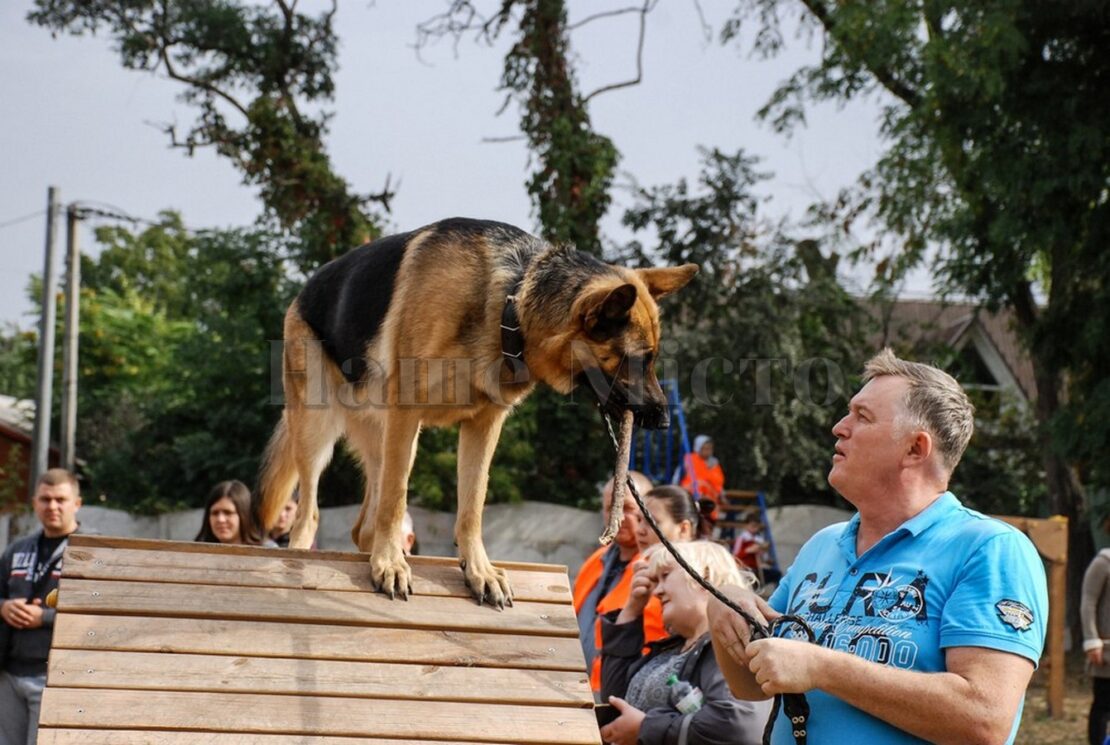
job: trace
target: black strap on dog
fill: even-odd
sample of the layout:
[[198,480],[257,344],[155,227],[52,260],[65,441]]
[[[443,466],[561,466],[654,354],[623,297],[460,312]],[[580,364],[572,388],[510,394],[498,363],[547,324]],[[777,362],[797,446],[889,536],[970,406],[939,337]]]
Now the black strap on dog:
[[512,375],[514,381],[523,382],[528,379],[528,370],[523,358],[524,348],[524,339],[516,306],[518,295],[523,283],[523,277],[515,283],[511,292],[506,298],[500,324],[502,353],[503,362],[508,368]]
[[[804,633],[810,643],[817,642],[814,633],[805,620],[798,616],[787,614],[781,615],[768,625],[764,625],[737,605],[701,576],[678,552],[664,535],[645,505],[630,475],[625,481],[647,523],[680,567],[702,587],[745,620],[750,627],[750,640],[773,638],[781,628],[788,625],[796,627]],[[763,745],[770,745],[774,725],[781,707],[792,724],[792,732],[796,745],[806,745],[808,722],[810,711],[805,695],[801,693],[776,694],[763,736]],[[619,452],[619,442],[611,421],[603,410],[601,414],[615,448]]]

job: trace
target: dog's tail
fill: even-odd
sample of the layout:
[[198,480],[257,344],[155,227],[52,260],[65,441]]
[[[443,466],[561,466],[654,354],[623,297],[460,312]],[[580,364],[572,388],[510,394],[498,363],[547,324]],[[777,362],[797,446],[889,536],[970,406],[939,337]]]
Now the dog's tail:
[[267,532],[276,522],[282,509],[299,481],[286,416],[284,412],[266,448],[255,503],[255,516],[260,526]]

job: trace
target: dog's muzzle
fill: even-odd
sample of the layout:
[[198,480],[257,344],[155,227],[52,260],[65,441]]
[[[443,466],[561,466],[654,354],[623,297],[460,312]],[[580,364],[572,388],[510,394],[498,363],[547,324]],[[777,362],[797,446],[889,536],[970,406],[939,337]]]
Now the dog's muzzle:
[[670,418],[669,409],[665,399],[651,400],[645,394],[642,401],[633,401],[628,388],[619,382],[608,377],[599,368],[590,368],[581,373],[580,381],[583,377],[596,397],[597,402],[603,413],[612,418],[620,418],[624,411],[632,411],[634,425],[646,429],[665,429],[669,427]]

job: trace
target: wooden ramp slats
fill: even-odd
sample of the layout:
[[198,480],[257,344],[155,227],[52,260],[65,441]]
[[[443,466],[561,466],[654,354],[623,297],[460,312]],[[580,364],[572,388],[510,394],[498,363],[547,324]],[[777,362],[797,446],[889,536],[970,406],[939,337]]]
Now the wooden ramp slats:
[[580,671],[584,665],[579,639],[474,632],[344,626],[184,618],[160,618],[155,621],[141,617],[61,613],[56,617],[52,648],[216,655],[236,655],[417,664]]
[[323,736],[305,735],[278,735],[202,732],[180,732],[145,730],[41,729],[37,745],[513,745],[509,743],[476,742],[472,740],[460,741],[444,741]]
[[[230,586],[373,592],[366,560],[358,561],[285,556],[289,552],[269,550],[266,554],[178,553],[92,546],[73,548],[66,557],[65,574],[71,578],[102,580],[153,581],[187,584],[208,584]],[[512,569],[508,571],[515,601],[566,602],[572,597],[566,575],[526,569]],[[415,558],[413,564],[423,570],[413,576],[414,594],[470,598],[457,562],[446,560],[429,561]]]
[[496,703],[514,703],[590,707],[593,702],[584,673],[549,671],[459,667],[236,656],[211,656],[69,650],[55,650],[49,659],[48,684],[71,688],[102,688],[144,690],[207,691],[247,693],[338,696]]
[[414,596],[406,600],[392,600],[383,594],[276,588],[237,587],[163,583],[68,579],[63,575],[59,590],[58,610],[64,612],[125,614],[129,615],[272,620],[306,623],[322,623],[460,630],[477,630],[576,637],[579,629],[571,606],[565,604],[518,602],[502,611],[480,606],[471,598]]
[[414,594],[407,602],[370,591],[367,555],[73,536],[63,560],[47,685],[43,698],[39,734],[40,745],[456,745],[601,745],[565,569],[537,564],[494,562],[507,571],[514,590],[514,605],[501,611],[476,604],[454,559],[412,558]]
[[[170,551],[183,557],[189,554],[208,554],[271,557],[279,553],[282,557],[312,561],[339,561],[359,563],[368,563],[368,554],[353,552],[284,549],[239,545],[230,545],[162,540],[124,538],[84,534],[73,534],[68,541],[69,548],[88,548],[97,547],[152,551],[157,552]],[[561,576],[563,584],[567,582],[565,567],[553,565],[523,562],[493,561],[495,565],[510,571],[517,570],[541,572]],[[458,567],[458,560],[445,557],[415,556],[408,558],[413,567],[442,566]],[[182,563],[190,561],[182,557]]]
[[131,691],[72,689],[48,686],[44,692],[40,722],[43,727],[200,730],[303,735],[341,735],[367,737],[462,740],[532,744],[597,745],[600,736],[592,709],[554,707],[392,700],[161,691]]

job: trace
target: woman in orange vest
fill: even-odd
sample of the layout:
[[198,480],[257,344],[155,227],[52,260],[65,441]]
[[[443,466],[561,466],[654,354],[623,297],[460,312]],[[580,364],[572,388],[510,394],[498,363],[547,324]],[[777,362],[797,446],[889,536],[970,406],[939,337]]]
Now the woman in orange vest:
[[714,456],[714,442],[708,435],[699,435],[695,438],[693,452],[687,454],[683,477],[679,484],[693,494],[696,500],[709,499],[714,506],[710,519],[715,521],[717,517],[716,506],[724,489],[725,477],[719,461]]

